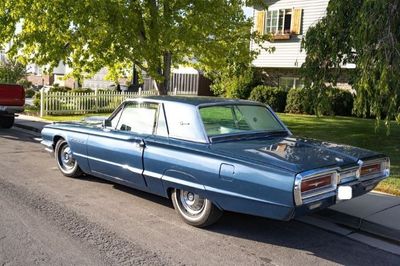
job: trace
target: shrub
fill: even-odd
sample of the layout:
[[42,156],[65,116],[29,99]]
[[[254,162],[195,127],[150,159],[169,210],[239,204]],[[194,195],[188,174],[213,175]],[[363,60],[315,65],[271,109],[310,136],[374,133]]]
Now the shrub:
[[351,116],[352,114],[353,105],[354,101],[354,97],[351,92],[344,90],[336,88],[332,88],[331,90],[330,88],[328,95],[331,105],[331,109],[334,115],[347,116]]
[[303,88],[295,88],[288,91],[286,103],[285,112],[299,114],[314,114],[314,112],[312,108],[312,99],[310,94],[307,89]]
[[91,93],[95,91],[89,88],[76,88],[74,89],[73,89],[69,92],[76,93]]
[[211,89],[215,95],[220,96],[228,97],[229,98],[233,98],[248,99],[251,92],[254,87],[260,84],[260,81],[255,78],[252,69],[247,69],[249,70],[244,71],[239,74],[224,73],[220,73],[213,75],[208,76],[213,82],[211,86]]
[[35,91],[32,89],[25,89],[25,94],[26,98],[31,98],[35,95]]
[[71,90],[71,88],[67,87],[60,87],[56,84],[48,90],[50,91],[48,92],[70,92]]
[[33,105],[36,107],[40,108],[40,91],[37,91],[33,96]]
[[287,92],[285,90],[275,87],[270,87],[262,85],[255,87],[251,92],[249,99],[252,100],[261,102],[269,105],[274,111],[279,112],[283,112],[285,109],[287,96]]
[[[330,115],[351,116],[353,107],[353,95],[348,91],[343,90],[336,88],[326,88],[324,92],[324,101],[320,107],[323,106],[321,109],[320,114],[325,115]],[[315,105],[319,104],[314,100],[316,99],[315,92],[313,93],[310,89],[304,88],[298,88],[294,89],[291,89],[288,94],[286,103],[285,112],[291,113],[302,114],[315,114]]]

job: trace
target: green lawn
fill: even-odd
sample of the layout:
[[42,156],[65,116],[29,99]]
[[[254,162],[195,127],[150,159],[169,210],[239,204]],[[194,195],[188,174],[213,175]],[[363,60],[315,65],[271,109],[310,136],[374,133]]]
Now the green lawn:
[[400,195],[400,126],[393,122],[391,126],[390,136],[386,136],[386,129],[383,124],[375,132],[375,120],[371,119],[365,119],[346,117],[318,117],[306,115],[279,114],[279,116],[295,135],[319,139],[339,143],[351,145],[381,152],[389,156],[391,160],[391,176],[386,180],[381,183],[378,187],[379,190],[393,194]]

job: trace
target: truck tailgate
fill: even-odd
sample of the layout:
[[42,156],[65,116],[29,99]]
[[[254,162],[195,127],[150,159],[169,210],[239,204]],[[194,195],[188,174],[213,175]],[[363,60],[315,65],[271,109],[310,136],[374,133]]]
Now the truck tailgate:
[[7,84],[0,84],[0,106],[23,106],[25,103],[25,92],[23,87],[19,85]]

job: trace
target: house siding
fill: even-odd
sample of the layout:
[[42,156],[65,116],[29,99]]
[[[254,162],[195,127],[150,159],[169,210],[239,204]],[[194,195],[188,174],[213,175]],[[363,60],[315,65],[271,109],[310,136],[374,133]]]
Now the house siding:
[[[269,7],[269,10],[286,9],[293,8],[299,8],[303,9],[301,32],[301,34],[293,36],[290,40],[284,40],[264,43],[266,44],[263,45],[275,47],[275,51],[272,53],[262,50],[258,57],[253,62],[253,66],[257,68],[299,68],[305,61],[306,53],[301,48],[301,42],[304,35],[310,27],[316,24],[321,18],[325,16],[329,0],[280,0],[278,1],[266,1]],[[251,43],[251,49],[259,49],[256,44]],[[254,27],[256,19],[253,15]]]

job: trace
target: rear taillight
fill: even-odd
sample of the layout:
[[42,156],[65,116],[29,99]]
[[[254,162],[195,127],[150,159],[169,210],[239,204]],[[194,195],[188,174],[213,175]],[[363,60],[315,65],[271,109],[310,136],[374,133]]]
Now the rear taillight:
[[381,159],[373,161],[368,162],[368,161],[362,163],[361,166],[360,171],[360,175],[361,179],[372,178],[379,176],[383,176],[388,177],[390,173],[390,159],[388,158],[383,158],[385,159]]
[[294,187],[294,201],[297,206],[301,205],[305,202],[307,202],[313,198],[324,194],[326,195],[334,193],[337,187],[338,177],[338,173],[336,168],[331,169],[321,170],[313,170],[297,174],[295,178]]
[[328,175],[323,175],[314,177],[309,179],[303,180],[301,183],[301,192],[304,193],[313,190],[329,186],[332,184],[332,174],[326,174]]
[[373,163],[375,164],[366,165],[361,167],[361,176],[371,175],[373,174],[380,173],[381,171],[381,163]]

